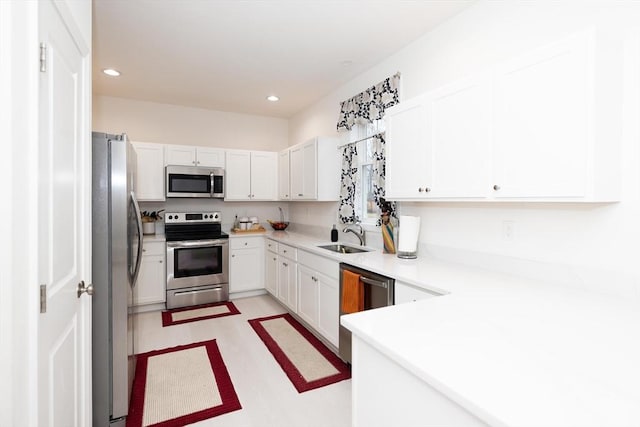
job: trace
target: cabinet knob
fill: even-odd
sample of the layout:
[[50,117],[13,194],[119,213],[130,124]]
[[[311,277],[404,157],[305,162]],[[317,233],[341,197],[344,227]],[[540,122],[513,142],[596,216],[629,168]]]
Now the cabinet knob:
[[500,186],[496,184],[496,185],[493,186],[493,189],[496,191],[500,190]]
[[244,245],[247,246],[248,242],[245,242]]
[[230,256],[233,257],[231,258],[235,257],[235,254],[234,254]]
[[283,262],[283,266],[287,267],[288,265],[288,264]]
[[163,261],[164,260],[159,260],[159,264],[160,262],[162,265]]
[[251,194],[250,195],[249,193],[248,198],[251,198]]
[[276,261],[278,259],[274,257],[273,260]]
[[287,253],[287,251],[285,250],[283,250],[283,253]]
[[301,193],[299,193],[298,196],[300,196],[300,197],[304,195]]
[[146,252],[146,249],[142,249],[142,252]]
[[425,192],[430,192],[430,188],[429,187],[425,187]]
[[419,190],[418,191],[421,193],[425,190],[421,187],[417,189]]

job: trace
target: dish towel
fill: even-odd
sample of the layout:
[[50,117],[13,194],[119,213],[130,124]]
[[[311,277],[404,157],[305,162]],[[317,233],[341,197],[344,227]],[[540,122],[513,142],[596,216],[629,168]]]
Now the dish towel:
[[344,270],[342,274],[342,302],[341,311],[345,314],[359,312],[364,310],[364,288],[361,283],[359,274],[346,270]]

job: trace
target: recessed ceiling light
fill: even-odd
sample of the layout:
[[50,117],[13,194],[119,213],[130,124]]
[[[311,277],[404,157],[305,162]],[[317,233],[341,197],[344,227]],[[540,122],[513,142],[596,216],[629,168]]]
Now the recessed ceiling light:
[[103,73],[110,76],[115,77],[117,77],[121,75],[121,73],[115,69],[107,68],[108,69],[103,69]]
[[279,97],[274,95],[270,95],[266,97],[267,100],[273,102],[279,101]]

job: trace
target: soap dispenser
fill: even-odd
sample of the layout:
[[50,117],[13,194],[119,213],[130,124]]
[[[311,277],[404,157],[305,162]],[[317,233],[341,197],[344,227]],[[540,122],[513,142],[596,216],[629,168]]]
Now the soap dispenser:
[[333,227],[331,231],[331,242],[337,242],[338,240],[338,231],[335,224],[333,224]]

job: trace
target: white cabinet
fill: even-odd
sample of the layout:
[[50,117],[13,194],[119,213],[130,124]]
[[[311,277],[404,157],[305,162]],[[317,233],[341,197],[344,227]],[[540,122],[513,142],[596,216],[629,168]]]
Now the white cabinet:
[[318,331],[334,345],[338,348],[339,342],[339,282],[337,278],[330,277],[323,274],[317,274],[318,292],[318,322],[317,327]]
[[298,250],[298,315],[332,344],[337,347],[339,338],[339,266],[338,262],[304,251]]
[[192,146],[172,145],[165,145],[165,157],[166,165],[180,165],[189,166],[212,167],[225,167],[225,150],[217,148]]
[[387,113],[387,164],[386,197],[393,199],[422,200],[436,198],[484,198],[489,193],[490,183],[491,121],[491,87],[489,75],[465,79],[400,104],[397,109],[390,109]]
[[290,192],[291,200],[308,200],[331,201],[339,200],[341,166],[339,152],[337,148],[338,139],[334,138],[318,137],[294,146],[289,149],[290,157]]
[[268,292],[277,298],[278,274],[278,242],[267,238],[266,243],[265,274],[265,287]]
[[252,237],[230,237],[229,286],[230,293],[241,292],[262,289],[264,288],[264,265],[265,261],[264,248],[264,239],[260,236]]
[[133,304],[136,306],[151,304],[164,303],[166,299],[166,269],[165,265],[166,251],[165,241],[152,241],[144,240],[140,270],[137,282],[133,290]]
[[586,31],[523,54],[470,77],[403,102],[387,110],[387,158],[386,196],[392,200],[426,200],[555,201],[598,202],[619,200],[620,187],[620,155],[622,90],[613,70],[621,68],[621,58],[616,49],[608,49],[605,41],[597,42],[594,32]]
[[296,261],[297,255],[297,249],[279,242],[278,247],[278,275],[277,298],[281,301],[290,309],[294,312],[297,312],[298,303],[297,300],[298,296],[297,289],[297,265]]
[[394,304],[397,305],[409,302],[414,302],[420,300],[434,297],[440,295],[440,294],[426,290],[426,289],[416,287],[402,282],[396,281],[394,287]]
[[137,160],[136,181],[135,193],[139,201],[164,201],[165,197],[164,184],[165,180],[164,165],[164,146],[161,144],[134,142],[132,144],[136,153]]
[[290,191],[290,150],[284,150],[278,154],[278,199],[286,201],[291,200]]
[[298,315],[312,327],[317,327],[318,321],[318,279],[315,271],[303,265],[298,265]]
[[247,151],[241,150],[226,150],[226,161],[225,180],[226,184],[225,193],[225,200],[234,201],[277,200],[277,176],[278,172],[277,159],[277,153],[273,152]]
[[594,64],[589,56],[592,49],[588,37],[574,37],[528,53],[503,64],[495,69],[495,97],[494,174],[495,196],[499,198],[557,198],[584,198],[587,194],[589,153],[593,138],[594,112]]

